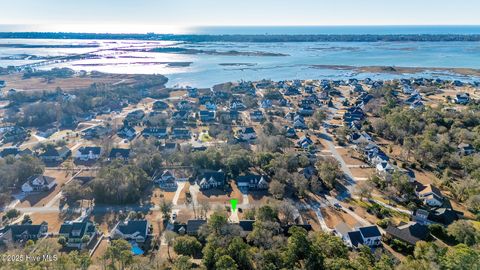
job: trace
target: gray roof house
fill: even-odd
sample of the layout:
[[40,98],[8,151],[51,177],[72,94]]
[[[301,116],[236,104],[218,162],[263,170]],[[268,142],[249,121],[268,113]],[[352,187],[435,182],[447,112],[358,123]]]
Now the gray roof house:
[[138,243],[144,243],[149,235],[150,223],[146,220],[130,220],[126,221],[117,223],[110,233],[110,237],[113,239],[123,239],[129,241],[134,241]]

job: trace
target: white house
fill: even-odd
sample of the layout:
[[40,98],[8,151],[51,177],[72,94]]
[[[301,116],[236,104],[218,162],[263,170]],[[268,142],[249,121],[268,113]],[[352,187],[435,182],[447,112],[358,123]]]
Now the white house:
[[160,186],[160,188],[167,189],[174,189],[178,186],[177,185],[176,179],[173,173],[169,170],[165,170],[159,177],[155,178],[154,182]]
[[256,134],[255,130],[251,127],[245,127],[238,131],[238,137],[239,139],[247,141],[256,139]]
[[266,176],[260,175],[255,175],[251,175],[239,176],[236,181],[239,189],[244,192],[248,192],[249,189],[258,190],[268,189],[269,185],[265,178],[266,178]]
[[96,160],[100,158],[101,150],[101,148],[99,147],[94,146],[92,147],[82,147],[77,150],[76,157],[79,160],[85,161],[92,160]]
[[46,191],[50,190],[55,187],[57,183],[55,179],[55,178],[43,175],[34,175],[30,177],[29,177],[25,183],[21,186],[22,191],[27,193],[37,191]]
[[386,161],[382,162],[381,162],[376,165],[376,170],[378,175],[385,178],[390,175],[390,174],[394,172],[394,167],[388,162],[384,162]]
[[430,184],[429,184],[425,186],[419,186],[419,188],[417,188],[416,193],[419,199],[423,201],[424,204],[434,207],[439,207],[443,205],[443,201],[444,199],[439,189],[434,186]]
[[199,184],[200,188],[204,190],[213,188],[222,187],[225,183],[226,176],[224,172],[220,170],[219,171],[209,170],[202,170],[197,178],[197,183]]
[[372,226],[360,227],[353,231],[347,233],[346,241],[349,246],[357,248],[361,245],[365,245],[371,247],[375,247],[380,245],[382,236],[377,226],[373,225]]

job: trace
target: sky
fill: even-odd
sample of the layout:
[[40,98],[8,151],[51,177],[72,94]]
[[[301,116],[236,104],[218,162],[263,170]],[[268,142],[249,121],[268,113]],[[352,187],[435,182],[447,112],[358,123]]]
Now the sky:
[[139,0],[0,0],[0,24],[21,25],[33,24],[38,25],[47,25],[59,28],[70,28],[73,32],[76,27],[84,28],[89,27],[96,30],[111,27],[126,30],[142,25],[147,26],[181,27],[192,26],[215,26],[280,25],[443,25],[480,25],[480,0],[327,0]]

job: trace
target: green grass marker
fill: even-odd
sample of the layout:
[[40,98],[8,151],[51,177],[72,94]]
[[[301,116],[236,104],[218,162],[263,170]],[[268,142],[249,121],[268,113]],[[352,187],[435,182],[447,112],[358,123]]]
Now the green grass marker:
[[231,206],[232,211],[236,211],[237,207],[237,204],[238,200],[236,199],[232,199],[230,200]]

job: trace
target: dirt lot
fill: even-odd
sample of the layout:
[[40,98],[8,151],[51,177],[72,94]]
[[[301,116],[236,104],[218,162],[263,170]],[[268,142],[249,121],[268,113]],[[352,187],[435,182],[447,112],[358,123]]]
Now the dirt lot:
[[321,227],[319,223],[316,215],[314,211],[313,210],[309,210],[307,211],[302,211],[300,212],[302,217],[304,221],[312,226],[313,231],[321,231]]
[[359,159],[355,158],[355,154],[352,158],[350,151],[353,155],[354,150],[353,149],[345,148],[338,148],[337,151],[341,156],[347,165],[367,165],[366,163]]
[[0,80],[4,80],[7,86],[6,89],[12,89],[29,91],[42,90],[49,90],[54,91],[58,86],[64,90],[71,90],[85,88],[94,83],[103,83],[112,84],[121,82],[124,83],[134,82],[135,80],[133,75],[116,74],[106,74],[101,77],[90,77],[92,76],[81,77],[63,78],[65,79],[57,78],[50,82],[41,77],[37,77],[28,79],[23,79],[21,74],[10,74],[8,75],[0,76]]
[[54,233],[58,233],[59,230],[64,221],[59,215],[59,213],[34,213],[30,215],[30,216],[32,220],[32,224],[39,224],[44,221],[48,223],[48,231]]
[[157,187],[154,187],[152,193],[150,200],[153,205],[159,205],[161,201],[165,200],[166,201],[171,203],[175,194],[175,191],[166,191],[161,189]]
[[371,176],[373,174],[375,174],[375,169],[373,168],[350,168],[350,170],[353,176],[357,178],[367,178]]
[[342,211],[333,209],[334,208],[327,207],[325,208],[321,208],[322,216],[323,214],[326,223],[328,227],[332,229],[340,223],[345,223],[350,227],[352,228],[359,222],[351,216],[346,213]]

